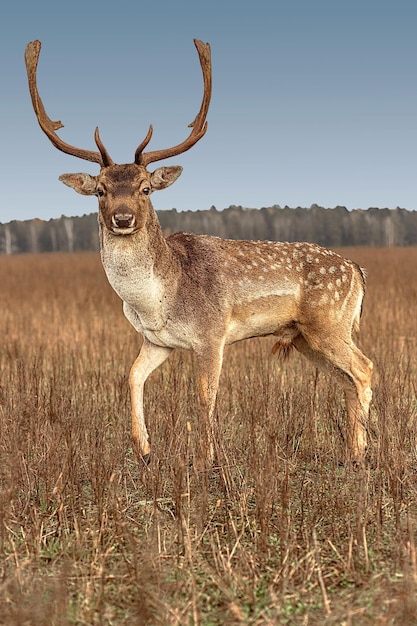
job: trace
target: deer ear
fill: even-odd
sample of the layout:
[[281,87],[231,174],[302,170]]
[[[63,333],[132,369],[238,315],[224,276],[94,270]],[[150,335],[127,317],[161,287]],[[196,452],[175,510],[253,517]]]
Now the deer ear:
[[183,168],[179,166],[164,167],[157,168],[151,175],[151,185],[153,190],[160,190],[165,188],[169,186],[174,183],[177,178],[181,175]]
[[79,193],[83,195],[93,195],[96,193],[96,189],[97,181],[96,177],[83,173],[76,173],[74,174],[64,174],[59,177],[60,181],[72,188]]

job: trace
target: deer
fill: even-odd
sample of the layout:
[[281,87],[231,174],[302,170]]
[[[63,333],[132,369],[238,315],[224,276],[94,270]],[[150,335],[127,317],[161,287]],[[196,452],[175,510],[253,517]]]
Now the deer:
[[39,41],[30,42],[25,49],[25,61],[32,104],[41,129],[58,150],[101,166],[98,175],[83,173],[62,174],[58,179],[80,194],[97,196],[101,261],[109,283],[122,301],[124,316],[142,337],[141,349],[129,372],[133,448],[139,461],[147,465],[150,460],[151,447],[144,414],[144,386],[149,376],[177,349],[191,350],[195,355],[197,370],[197,387],[202,419],[205,424],[208,463],[213,462],[214,440],[213,420],[225,346],[250,338],[272,336],[275,342],[272,351],[286,355],[294,349],[337,380],[344,392],[346,411],[346,432],[344,439],[347,459],[362,463],[367,450],[367,424],[372,396],[371,383],[373,364],[354,343],[353,333],[358,331],[366,283],[364,270],[354,262],[314,243],[241,240],[225,239],[201,234],[175,233],[165,237],[150,199],[152,192],[168,188],[182,173],[182,166],[161,166],[151,172],[150,164],[179,155],[190,149],[205,135],[212,87],[211,45],[195,39],[203,80],[204,90],[200,109],[185,140],[173,147],[154,151],[145,151],[152,137],[153,125],[135,151],[133,164],[114,164],[95,128],[94,138],[98,151],[77,148],[63,141],[56,132],[64,125],[48,117],[38,92],[36,74],[41,45]]

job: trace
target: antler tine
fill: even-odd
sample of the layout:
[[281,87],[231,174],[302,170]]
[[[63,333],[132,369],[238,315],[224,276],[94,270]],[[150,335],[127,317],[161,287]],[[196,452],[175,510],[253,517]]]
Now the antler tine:
[[102,166],[105,167],[112,165],[114,165],[114,163],[107,151],[101,140],[98,127],[96,127],[94,137],[96,144],[99,149],[101,156],[102,162]]
[[144,149],[148,144],[152,136],[153,131],[153,127],[154,126],[150,125],[148,132],[146,136],[139,146],[137,148],[135,152],[135,163],[140,163],[141,156],[142,152]]
[[39,56],[41,48],[41,42],[37,40],[28,43],[25,52],[25,61],[27,72],[30,93],[34,110],[41,128],[55,147],[64,152],[73,156],[89,161],[98,163],[101,167],[113,164],[113,163],[99,138],[97,144],[99,148],[100,152],[85,150],[77,148],[66,143],[54,132],[64,126],[61,121],[52,121],[47,114],[37,88],[36,73]]
[[192,129],[190,134],[186,140],[176,146],[166,149],[145,153],[141,152],[150,140],[149,132],[145,139],[135,152],[135,163],[146,166],[150,163],[167,158],[178,155],[188,150],[198,142],[203,136],[207,129],[207,123],[206,118],[208,111],[211,97],[212,87],[211,56],[210,45],[194,38],[194,43],[198,53],[203,76],[204,86],[204,94],[200,110],[194,121],[189,125]]

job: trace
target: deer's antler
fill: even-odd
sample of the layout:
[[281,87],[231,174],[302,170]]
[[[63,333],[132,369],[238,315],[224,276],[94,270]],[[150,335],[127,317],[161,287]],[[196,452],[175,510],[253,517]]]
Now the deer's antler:
[[89,161],[98,163],[102,168],[114,164],[103,144],[99,136],[98,128],[96,128],[95,135],[95,139],[99,152],[80,149],[70,145],[65,142],[54,132],[64,126],[61,121],[52,121],[48,116],[38,92],[36,78],[36,73],[39,56],[41,48],[41,42],[36,40],[27,44],[25,52],[25,61],[31,97],[34,110],[41,128],[55,147],[64,152],[73,156]]
[[[66,143],[57,135],[56,131],[64,126],[61,121],[52,121],[48,116],[38,92],[36,78],[36,71],[42,42],[35,40],[27,45],[25,52],[25,60],[32,103],[40,126],[55,147],[64,152],[82,159],[98,163],[102,168],[115,164],[102,143],[97,127],[94,136],[99,152],[81,149]],[[153,130],[151,125],[145,138],[137,148],[135,154],[135,164],[146,166],[150,163],[180,154],[191,148],[205,133],[207,129],[207,123],[206,119],[211,98],[212,84],[211,61],[210,44],[195,39],[194,43],[198,52],[203,76],[204,86],[203,98],[199,113],[193,122],[189,125],[192,129],[187,139],[180,144],[171,148],[149,152],[143,152],[151,139]]]
[[204,91],[203,98],[200,110],[194,121],[189,125],[192,129],[190,134],[186,140],[176,146],[166,149],[144,153],[143,151],[151,139],[152,133],[152,126],[150,126],[148,133],[143,141],[138,147],[135,153],[135,163],[146,166],[150,163],[181,154],[189,149],[197,143],[205,133],[207,129],[207,123],[206,118],[210,102],[212,89],[212,71],[210,45],[194,38],[194,43],[198,52],[203,76],[204,86]]

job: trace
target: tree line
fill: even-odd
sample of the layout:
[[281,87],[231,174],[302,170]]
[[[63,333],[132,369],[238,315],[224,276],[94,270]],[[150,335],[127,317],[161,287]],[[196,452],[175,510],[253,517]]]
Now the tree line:
[[[285,241],[307,241],[329,247],[360,246],[417,246],[417,212],[399,208],[390,210],[376,208],[348,210],[342,206],[329,209],[315,205],[308,208],[293,208],[276,205],[259,209],[251,209],[233,205],[220,211],[213,206],[210,210],[184,211],[170,210],[157,212],[164,234],[169,234],[180,231],[214,235],[226,238]],[[38,219],[0,223],[0,253],[7,254],[21,253],[95,251],[99,250],[97,212],[79,217],[62,217],[45,221]]]

